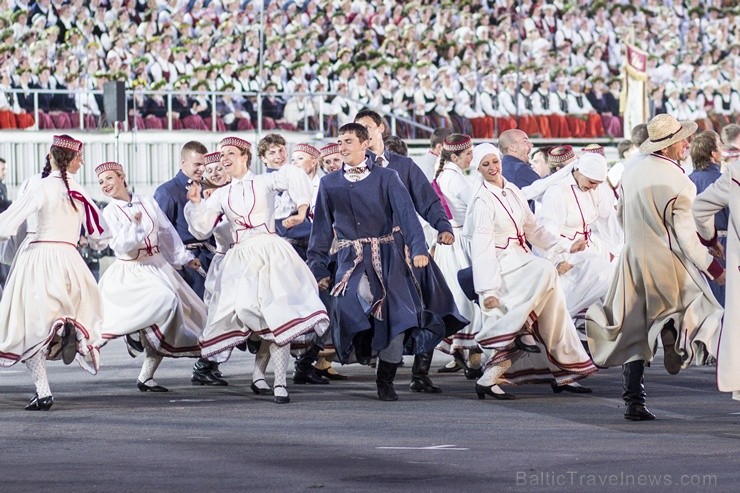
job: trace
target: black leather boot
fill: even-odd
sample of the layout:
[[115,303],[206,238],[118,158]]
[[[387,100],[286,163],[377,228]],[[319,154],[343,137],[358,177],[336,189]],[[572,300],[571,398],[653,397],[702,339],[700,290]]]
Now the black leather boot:
[[412,375],[411,382],[409,387],[411,391],[418,392],[440,393],[441,389],[433,384],[428,375],[432,359],[433,353],[429,353],[419,354],[415,355],[412,370]]
[[296,359],[294,367],[293,380],[293,384],[328,384],[330,380],[320,375],[313,365],[315,362],[321,349],[320,346],[312,345],[304,354]]
[[396,363],[391,363],[378,359],[376,380],[378,395],[381,401],[398,401],[398,396],[395,391],[393,383],[396,373],[398,367]]
[[644,374],[645,362],[640,360],[627,363],[623,365],[623,387],[624,389],[623,398],[627,406],[624,416],[627,420],[637,421],[648,420],[654,420],[655,416],[645,407],[646,394],[644,388],[643,378]]
[[225,386],[229,385],[227,381],[221,378],[214,373],[214,368],[218,370],[218,365],[200,357],[194,365],[192,373],[191,381],[193,385]]

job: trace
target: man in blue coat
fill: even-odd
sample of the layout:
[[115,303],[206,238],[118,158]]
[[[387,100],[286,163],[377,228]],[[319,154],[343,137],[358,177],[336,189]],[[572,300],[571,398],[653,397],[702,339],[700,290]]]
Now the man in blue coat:
[[[205,166],[205,155],[208,151],[204,145],[197,141],[189,141],[182,147],[180,155],[180,169],[174,178],[162,184],[155,190],[154,197],[159,206],[175,228],[185,246],[194,256],[200,260],[203,270],[207,271],[213,256],[211,243],[198,240],[189,232],[187,222],[183,212],[185,206],[188,202],[187,191],[191,182],[202,182]],[[194,365],[191,381],[195,385],[227,385],[226,381],[222,379],[216,363],[200,358]],[[200,273],[185,267],[178,272],[198,296],[203,298],[205,277]]]
[[[448,245],[454,242],[453,229],[437,195],[421,169],[410,158],[389,152],[385,148],[383,137],[385,127],[382,117],[376,112],[369,110],[362,110],[355,116],[355,121],[367,129],[369,137],[368,148],[374,156],[375,164],[396,171],[412,199],[415,211],[438,232],[437,242]],[[450,336],[470,323],[459,312],[451,292],[441,272],[434,262],[430,259],[430,267],[414,272],[420,285],[425,309],[424,314],[428,323],[443,325],[446,329],[446,336]],[[432,359],[433,351],[423,354],[416,354],[412,371],[412,380],[410,386],[412,391],[437,393],[441,390],[431,382],[428,374]]]
[[[368,151],[368,132],[361,124],[349,123],[339,129],[339,143],[344,161],[343,169],[321,178],[308,252],[308,263],[322,290],[328,290],[333,283],[332,293],[335,297],[332,325],[334,342],[340,362],[348,362],[354,354],[359,362],[368,364],[373,351],[378,351],[377,384],[379,398],[384,401],[398,400],[393,384],[398,363],[402,360],[405,342],[417,353],[431,352],[444,335],[442,330],[434,331],[434,327],[420,326],[421,300],[405,251],[408,246],[414,269],[423,269],[429,262],[423,231],[415,213],[412,200],[396,172],[375,165]],[[333,277],[329,266],[335,235],[337,269]]]
[[[498,146],[503,156],[502,161],[502,173],[505,179],[521,189],[530,185],[540,178],[528,163],[528,156],[533,146],[526,133],[518,129],[511,129],[503,132],[499,137]],[[530,207],[534,213],[534,201],[529,201]]]

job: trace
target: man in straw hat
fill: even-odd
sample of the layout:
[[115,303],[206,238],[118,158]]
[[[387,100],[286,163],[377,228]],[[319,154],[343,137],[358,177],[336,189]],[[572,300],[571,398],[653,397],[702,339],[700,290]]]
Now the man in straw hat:
[[695,122],[680,122],[670,115],[660,114],[648,122],[648,138],[640,147],[641,156],[627,166],[622,177],[618,214],[624,230],[625,244],[604,303],[592,305],[587,314],[587,332],[594,363],[603,366],[623,365],[624,400],[628,406],[624,417],[629,420],[652,420],[656,417],[646,409],[643,379],[645,362],[652,359],[659,334],[664,348],[664,364],[668,373],[675,374],[690,364],[701,343],[715,355],[722,311],[703,276],[723,282],[725,272],[698,239],[691,210],[696,190],[678,163],[687,157],[689,146],[687,138],[698,129]]

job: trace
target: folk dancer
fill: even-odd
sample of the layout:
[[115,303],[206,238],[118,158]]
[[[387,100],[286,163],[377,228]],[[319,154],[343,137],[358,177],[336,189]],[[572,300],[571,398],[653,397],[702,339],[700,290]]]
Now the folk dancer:
[[[211,233],[220,214],[231,223],[235,244],[224,256],[217,304],[209,309],[207,325],[201,337],[202,355],[222,362],[228,359],[233,348],[246,341],[253,331],[269,344],[261,346],[260,351],[267,347],[275,369],[274,395],[276,404],[290,402],[285,372],[289,363],[291,341],[311,331],[323,336],[330,322],[318,295],[318,289],[309,269],[289,244],[274,233],[274,195],[287,190],[299,206],[299,215],[306,215],[312,191],[285,168],[274,173],[256,175],[249,170],[250,155],[248,142],[236,137],[228,137],[220,142],[221,162],[233,179],[230,184],[214,191],[208,199],[201,200],[199,183],[194,183],[188,191],[189,203],[184,210],[189,226],[203,236]],[[255,394],[267,394],[270,389],[264,379],[267,359],[258,353],[251,388]],[[291,218],[294,225],[303,221],[304,217]]]
[[531,253],[527,242],[562,256],[582,250],[586,242],[582,238],[573,241],[553,235],[537,222],[519,188],[504,178],[499,154],[491,144],[480,144],[485,147],[475,153],[483,155],[478,168],[481,176],[472,197],[465,222],[464,233],[471,238],[471,257],[475,290],[479,297],[483,318],[483,325],[476,338],[481,347],[492,352],[482,376],[476,383],[476,392],[480,400],[488,395],[497,399],[508,400],[515,397],[499,388],[501,383],[519,383],[549,381],[554,391],[591,392],[587,388],[579,386],[576,381],[594,373],[596,369],[580,342],[568,312],[559,277],[553,264]]
[[144,351],[145,357],[137,382],[140,392],[168,392],[167,388],[158,384],[152,377],[164,357],[200,357],[199,336],[206,322],[206,306],[175,270],[187,264],[194,269],[201,264],[184,246],[173,226],[152,198],[136,195],[128,191],[123,165],[115,162],[105,162],[95,168],[101,190],[111,201],[102,212],[111,232],[110,246],[117,259],[105,272],[99,282],[104,314],[100,348],[110,340],[125,336],[128,352],[133,356]]
[[96,374],[99,367],[99,352],[96,345],[99,340],[102,323],[102,305],[96,282],[76,248],[83,223],[91,245],[104,249],[109,237],[109,230],[93,201],[73,177],[83,164],[83,144],[67,135],[54,136],[41,178],[0,216],[0,241],[12,237],[28,218],[36,216],[35,233],[26,246],[19,251],[6,284],[0,307],[0,366],[10,366],[22,360],[31,372],[37,392],[25,410],[48,410],[54,405],[46,371],[46,360],[61,358],[66,365],[75,360],[88,372]]
[[647,124],[648,138],[640,147],[640,155],[625,166],[617,212],[624,231],[625,242],[604,303],[597,303],[588,310],[586,327],[589,344],[595,363],[601,366],[623,365],[623,398],[627,406],[624,419],[639,421],[656,419],[646,407],[643,379],[645,363],[654,357],[657,337],[661,337],[664,350],[664,365],[669,374],[676,374],[691,363],[700,343],[710,354],[715,355],[722,309],[713,296],[704,277],[720,280],[724,274],[722,267],[699,242],[690,209],[695,196],[695,188],[678,163],[687,156],[689,146],[687,138],[697,130],[695,122],[680,122],[670,115],[660,113]]
[[[410,261],[420,270],[428,264],[427,248],[410,196],[395,172],[374,164],[372,157],[368,154],[369,136],[364,125],[352,123],[339,128],[339,143],[344,160],[343,170],[329,174],[321,180],[308,252],[309,264],[321,289],[328,290],[336,297],[332,320],[333,340],[341,363],[356,361],[368,365],[373,352],[377,352],[378,359],[376,384],[380,401],[399,400],[393,385],[398,363],[402,360],[405,338],[415,352],[428,354],[441,339],[443,332],[441,328],[436,332],[420,324],[421,300],[414,279]],[[336,233],[337,265],[335,274],[328,268]],[[410,249],[409,259],[404,250]]]

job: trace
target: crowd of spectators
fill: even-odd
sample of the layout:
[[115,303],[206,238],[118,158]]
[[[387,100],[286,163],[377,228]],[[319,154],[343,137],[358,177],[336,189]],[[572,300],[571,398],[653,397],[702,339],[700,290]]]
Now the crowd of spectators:
[[[34,125],[34,89],[40,89],[38,128],[65,128],[101,126],[103,106],[99,92],[106,81],[123,81],[134,94],[128,101],[129,125],[142,129],[177,128],[209,130],[247,130],[256,127],[260,104],[263,129],[318,129],[320,116],[330,129],[352,120],[357,111],[365,106],[433,127],[448,126],[477,137],[491,137],[515,125],[534,137],[621,137],[620,91],[623,81],[624,43],[627,39],[647,53],[650,113],[669,112],[679,118],[697,120],[704,129],[716,129],[739,118],[740,110],[740,8],[734,0],[539,1],[535,0],[427,0],[398,1],[334,0],[265,0],[263,13],[257,0],[2,0],[0,10],[0,128],[24,128]],[[422,136],[411,125],[400,123],[395,130],[403,137]],[[260,24],[264,22],[264,62],[260,71]],[[170,107],[165,91],[177,91]],[[215,99],[206,92],[220,91]],[[63,89],[69,93],[43,93]]]

